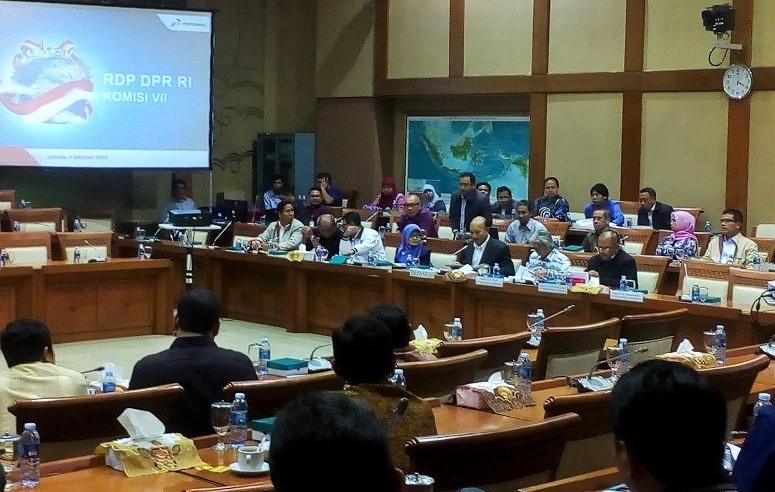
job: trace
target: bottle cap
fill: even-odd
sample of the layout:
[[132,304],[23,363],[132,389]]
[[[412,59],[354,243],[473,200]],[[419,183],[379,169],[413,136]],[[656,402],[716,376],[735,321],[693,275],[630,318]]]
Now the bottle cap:
[[399,368],[396,368],[394,371],[394,375],[399,376],[400,374],[402,377],[404,373],[403,369]]
[[265,337],[261,339],[261,343],[265,343],[264,342],[268,343],[269,341],[270,340],[266,337]]
[[237,392],[239,393],[235,393],[235,399],[245,399],[245,394],[241,392]]
[[455,317],[453,320],[453,322],[459,322],[462,320],[458,317]]
[[106,371],[105,374],[106,378],[108,376],[113,376],[113,372],[111,371]]
[[544,313],[543,314],[543,309],[536,309],[536,314],[539,314],[543,315]]
[[30,431],[36,430],[36,424],[34,423],[25,423],[24,425],[24,429]]
[[771,399],[771,395],[767,393],[759,393],[758,396],[758,400],[760,401],[769,402]]
[[628,341],[628,339],[626,338],[620,338],[619,341],[620,344],[626,344]]

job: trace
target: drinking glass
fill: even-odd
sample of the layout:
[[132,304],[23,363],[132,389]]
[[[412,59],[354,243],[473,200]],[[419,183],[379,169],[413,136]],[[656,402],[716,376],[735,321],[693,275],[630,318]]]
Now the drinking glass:
[[538,333],[538,329],[535,325],[538,318],[536,314],[531,313],[526,316],[526,324],[528,329],[531,333],[531,338],[529,343],[536,345],[540,340],[540,334]]
[[232,406],[232,403],[221,401],[219,402],[211,403],[211,424],[218,436],[218,443],[212,448],[219,452],[224,452],[227,448],[223,441],[223,438],[229,430]]
[[377,230],[381,237],[385,238],[384,237],[387,231],[387,227],[385,226],[379,226]]
[[606,348],[606,360],[608,365],[612,371],[611,379],[615,381],[617,379],[620,361],[617,357],[621,356],[623,352],[621,346],[617,344]]
[[144,252],[145,259],[150,259],[152,256],[152,247],[150,246],[145,246],[145,250],[144,248],[145,254]]
[[448,323],[444,325],[443,337],[444,336],[445,341],[452,341],[454,338],[453,333],[454,335],[454,324],[450,323]]
[[5,490],[16,490],[18,483],[14,483],[18,479],[17,475],[18,467],[17,459],[18,441],[20,436],[17,434],[3,433],[0,437],[0,464],[2,464],[6,477],[6,485]]
[[716,350],[715,341],[715,331],[704,331],[703,334],[703,343],[707,353],[715,355]]
[[700,294],[700,301],[704,303],[705,302],[707,301],[709,294],[708,287],[700,287],[699,296]]

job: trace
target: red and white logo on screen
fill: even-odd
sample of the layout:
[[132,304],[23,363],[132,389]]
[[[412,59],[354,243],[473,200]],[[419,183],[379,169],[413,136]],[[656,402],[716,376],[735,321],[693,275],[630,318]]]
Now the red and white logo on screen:
[[43,42],[27,40],[23,43],[12,61],[14,72],[9,80],[0,80],[0,102],[9,111],[27,123],[84,123],[88,121],[93,111],[92,102],[94,96],[93,85],[89,73],[89,66],[81,59],[76,56],[74,44],[68,40],[63,42],[56,48],[46,47]]

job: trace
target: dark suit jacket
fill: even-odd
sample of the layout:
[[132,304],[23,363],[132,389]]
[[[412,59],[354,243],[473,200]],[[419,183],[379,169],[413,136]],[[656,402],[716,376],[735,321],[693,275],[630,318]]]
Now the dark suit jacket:
[[592,257],[588,260],[586,270],[596,270],[599,274],[600,284],[616,289],[618,289],[622,274],[629,280],[634,280],[637,288],[637,268],[635,260],[621,248],[611,261],[603,261],[599,254]]
[[[661,229],[666,230],[671,230],[671,215],[673,211],[672,206],[660,202],[656,202],[652,217],[653,228],[657,230]],[[649,226],[648,217],[648,210],[639,207],[638,212],[638,226]]]
[[206,336],[177,338],[167,350],[147,356],[136,363],[129,386],[131,390],[178,382],[185,390],[185,397],[173,413],[166,432],[179,432],[188,437],[208,435],[214,432],[210,422],[210,404],[221,400],[223,387],[230,382],[257,379],[256,373],[252,363],[246,355],[235,351],[217,347],[212,337]]
[[[507,244],[497,239],[490,238],[483,252],[480,262],[491,266],[498,262],[501,271],[501,275],[506,276],[514,276],[515,270]],[[474,251],[474,244],[472,241],[463,252],[463,264],[471,264]]]
[[516,213],[515,207],[516,201],[512,200],[510,205],[504,210],[499,202],[497,202],[490,207],[490,213],[499,215],[504,216],[510,216]]
[[[488,227],[492,225],[492,220],[489,200],[478,192],[474,191],[469,195],[465,213],[465,227],[466,231],[470,230],[470,223],[473,218],[477,216],[485,217],[486,221]],[[456,190],[451,196],[449,217],[450,221],[450,225],[453,230],[459,229],[461,204],[462,202],[460,193]]]

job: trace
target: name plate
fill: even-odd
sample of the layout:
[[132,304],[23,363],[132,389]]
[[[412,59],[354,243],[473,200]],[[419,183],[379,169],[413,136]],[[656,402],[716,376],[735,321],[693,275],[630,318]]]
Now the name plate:
[[614,300],[630,302],[635,302],[644,303],[644,294],[640,292],[633,291],[610,290],[610,299]]
[[494,287],[498,287],[502,288],[504,284],[504,280],[503,277],[476,276],[475,281],[476,285]]
[[416,278],[431,279],[435,279],[435,273],[434,269],[430,268],[426,269],[418,268],[410,268],[409,271],[410,277]]
[[566,284],[546,283],[538,283],[537,287],[538,292],[545,293],[551,293],[556,294],[567,295],[568,291],[568,288]]

